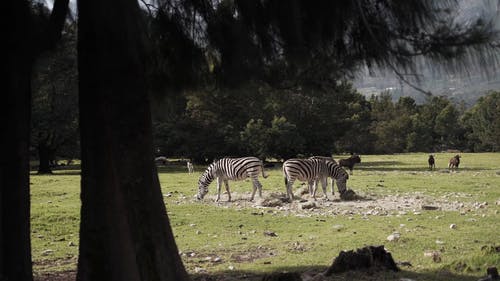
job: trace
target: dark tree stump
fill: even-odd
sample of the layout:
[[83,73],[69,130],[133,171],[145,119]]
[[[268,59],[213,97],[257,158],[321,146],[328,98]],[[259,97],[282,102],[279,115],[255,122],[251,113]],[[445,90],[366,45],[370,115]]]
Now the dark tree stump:
[[341,273],[352,270],[364,269],[368,268],[385,269],[396,271],[400,271],[389,252],[385,251],[383,244],[382,246],[369,246],[355,250],[357,251],[341,251],[339,255],[334,260],[331,266],[324,274],[325,276],[329,276],[335,273]]

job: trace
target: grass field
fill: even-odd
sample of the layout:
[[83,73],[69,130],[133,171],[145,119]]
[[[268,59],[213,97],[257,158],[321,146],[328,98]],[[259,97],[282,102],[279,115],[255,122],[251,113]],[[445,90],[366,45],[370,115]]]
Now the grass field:
[[[166,205],[178,246],[186,268],[195,278],[208,274],[217,280],[236,279],[259,279],[264,274],[277,271],[300,271],[310,275],[325,270],[341,250],[350,250],[370,245],[385,245],[395,260],[409,262],[411,267],[401,266],[402,271],[397,273],[387,272],[378,273],[368,279],[366,272],[353,272],[331,277],[327,280],[398,280],[404,278],[419,280],[475,280],[484,275],[488,266],[500,266],[500,153],[462,154],[459,172],[449,173],[446,167],[452,153],[435,154],[437,170],[427,171],[427,154],[415,154],[377,155],[362,156],[362,163],[357,166],[347,185],[363,199],[358,201],[342,202],[338,200],[338,191],[331,201],[321,199],[321,190],[315,208],[302,210],[300,201],[275,207],[264,207],[258,202],[248,202],[252,185],[248,181],[230,182],[234,202],[226,202],[227,197],[224,193],[219,203],[214,202],[216,188],[213,182],[206,198],[201,202],[194,199],[197,189],[197,179],[205,167],[195,166],[195,174],[189,174],[184,166],[171,166],[159,167],[159,174]],[[79,188],[80,178],[78,170],[61,170],[52,175],[31,175],[32,224],[32,244],[35,275],[50,272],[73,271],[76,267],[78,250],[79,200]],[[262,181],[265,197],[285,191],[280,166],[265,170],[270,176]],[[387,237],[396,232],[401,236],[398,240],[388,242]],[[436,207],[438,210],[423,210],[422,205]]]

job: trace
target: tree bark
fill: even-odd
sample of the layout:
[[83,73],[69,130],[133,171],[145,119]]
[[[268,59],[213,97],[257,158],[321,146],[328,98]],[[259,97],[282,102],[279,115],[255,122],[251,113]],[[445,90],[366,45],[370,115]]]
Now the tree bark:
[[38,173],[41,174],[51,174],[52,172],[51,168],[50,167],[51,162],[50,149],[45,143],[40,143],[38,144],[39,164]]
[[145,50],[139,11],[136,1],[100,0],[78,1],[79,24],[78,32],[80,116],[82,171],[81,217],[79,259],[77,277],[78,281],[121,280],[189,280],[178,253],[165,208],[153,159],[152,128],[143,57]]
[[31,71],[33,50],[31,18],[28,3],[24,1],[6,1],[2,8],[2,22],[1,27],[6,29],[1,31],[6,47],[0,65],[3,89],[1,93],[0,113],[0,131],[3,135],[0,139],[0,275],[0,280],[32,281],[32,271],[30,235],[29,168],[29,152],[31,81]]
[[[30,232],[30,202],[29,179],[29,156],[31,109],[31,77],[34,58],[48,45],[35,40],[43,38],[44,42],[58,39],[54,38],[47,39],[34,32],[35,28],[28,1],[21,0],[17,1],[7,1],[3,4],[0,14],[0,21],[1,34],[5,49],[0,65],[1,84],[4,88],[0,93],[0,131],[2,135],[0,141],[0,280],[33,281],[32,270]],[[68,0],[56,0],[51,19],[51,27],[45,31],[53,31],[53,36],[61,30],[66,15]]]

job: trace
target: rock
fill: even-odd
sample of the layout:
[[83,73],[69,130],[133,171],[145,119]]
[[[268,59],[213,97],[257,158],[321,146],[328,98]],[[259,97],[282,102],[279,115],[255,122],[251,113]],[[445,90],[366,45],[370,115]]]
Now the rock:
[[265,236],[276,237],[278,236],[275,232],[269,231],[264,231],[264,234]]
[[41,255],[44,256],[46,256],[51,254],[55,251],[54,250],[48,249],[43,251],[42,251]]
[[232,271],[236,268],[235,267],[231,265],[227,267],[229,268],[228,269]]
[[422,210],[439,210],[439,207],[437,206],[425,205],[423,205],[421,206]]
[[314,202],[304,202],[306,203],[302,203],[299,205],[301,209],[311,209],[316,208],[316,203]]
[[204,269],[200,267],[195,267],[194,269],[195,273],[205,273],[208,272]]
[[452,224],[448,227],[450,227],[450,229],[456,229],[457,227],[457,225],[456,224]]
[[424,252],[424,256],[427,257],[432,257],[433,261],[437,263],[441,262],[441,256],[439,252],[435,251],[430,251],[432,252]]
[[69,248],[70,247],[76,246],[74,242],[70,241],[68,244]]
[[387,239],[387,240],[392,242],[393,241],[397,241],[399,240],[401,236],[400,233],[396,232],[394,232],[394,233],[388,236]]

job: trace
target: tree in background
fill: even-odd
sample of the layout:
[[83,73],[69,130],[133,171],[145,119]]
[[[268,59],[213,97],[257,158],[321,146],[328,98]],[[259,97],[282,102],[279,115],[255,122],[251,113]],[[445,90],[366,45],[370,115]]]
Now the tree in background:
[[492,92],[488,95],[480,98],[476,104],[464,114],[462,121],[467,131],[466,135],[469,142],[468,147],[475,151],[500,151],[500,92]]
[[44,54],[37,62],[34,73],[31,141],[32,145],[38,152],[39,165],[38,173],[51,173],[51,165],[55,165],[56,156],[62,156],[69,160],[75,158],[79,155],[78,136],[78,97],[77,82],[76,25],[68,24],[65,29],[62,39],[55,49]]

